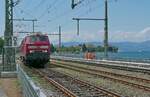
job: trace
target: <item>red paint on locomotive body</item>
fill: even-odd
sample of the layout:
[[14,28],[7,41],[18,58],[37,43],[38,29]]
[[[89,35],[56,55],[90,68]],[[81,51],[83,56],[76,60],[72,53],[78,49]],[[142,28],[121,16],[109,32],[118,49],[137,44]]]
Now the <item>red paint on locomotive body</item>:
[[22,42],[20,48],[21,52],[21,56],[23,60],[24,61],[28,63],[28,64],[32,63],[32,64],[36,63],[36,64],[40,63],[38,64],[44,64],[48,62],[50,57],[50,44],[49,39],[47,35],[37,34],[33,35],[30,35],[25,37]]

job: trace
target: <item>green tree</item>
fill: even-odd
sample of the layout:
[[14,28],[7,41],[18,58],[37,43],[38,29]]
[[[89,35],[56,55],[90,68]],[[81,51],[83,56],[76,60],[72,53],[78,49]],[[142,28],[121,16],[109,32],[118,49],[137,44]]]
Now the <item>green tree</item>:
[[97,52],[103,52],[104,50],[105,49],[101,46],[97,46],[95,50]]
[[0,55],[2,52],[2,50],[4,46],[4,41],[1,37],[0,40]]
[[50,49],[52,53],[56,51],[56,49],[53,44],[51,44]]
[[87,50],[87,48],[85,44],[83,44],[82,47],[82,52],[86,52]]
[[118,48],[113,46],[109,46],[108,51],[113,52],[118,52]]

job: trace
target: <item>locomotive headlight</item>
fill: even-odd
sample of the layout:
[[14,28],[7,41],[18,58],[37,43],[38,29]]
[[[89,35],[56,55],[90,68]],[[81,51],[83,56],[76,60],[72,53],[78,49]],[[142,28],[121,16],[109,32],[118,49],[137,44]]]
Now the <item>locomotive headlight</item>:
[[29,49],[33,49],[37,48],[37,46],[28,46]]
[[48,46],[40,46],[41,49],[48,49]]
[[28,52],[32,53],[35,51],[31,50]]
[[49,51],[46,50],[41,51],[47,53]]

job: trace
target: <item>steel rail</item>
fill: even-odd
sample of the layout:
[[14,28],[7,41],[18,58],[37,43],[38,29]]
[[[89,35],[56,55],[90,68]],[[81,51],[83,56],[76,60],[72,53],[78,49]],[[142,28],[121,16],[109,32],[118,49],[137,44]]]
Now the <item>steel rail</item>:
[[[86,82],[72,77],[66,74],[62,74],[64,75],[71,78],[72,80],[73,78],[73,81],[77,83],[82,85],[83,86],[87,86],[92,88],[90,89],[97,89],[95,90],[99,92],[102,93],[103,96],[107,96],[106,95],[110,97],[121,97],[121,96],[117,94],[106,90],[96,86],[90,84]],[[71,97],[78,97],[70,91],[69,90],[65,88],[57,82],[51,78],[49,78],[47,74],[40,72],[42,71],[36,70],[36,72],[42,76],[52,84],[56,87],[58,88],[68,96]],[[61,74],[61,73],[57,71],[57,72]],[[69,91],[69,93],[67,92]]]
[[76,95],[66,88],[62,86],[62,85],[58,83],[54,80],[53,79],[48,77],[48,76],[44,74],[40,71],[36,69],[33,70],[36,72],[45,79],[53,85],[58,89],[63,92],[66,96],[71,97],[78,97]]
[[90,89],[94,89],[99,92],[103,94],[103,96],[106,96],[109,97],[107,96],[112,97],[123,97],[119,95],[119,94],[111,92],[105,89],[99,87],[91,84],[80,79],[75,78],[68,74],[57,71],[50,69],[48,69],[48,70],[59,73],[60,74],[62,74],[74,80],[72,81],[75,82],[83,86],[86,86],[92,88]]
[[[70,65],[71,62],[66,62],[54,60],[51,61],[53,62],[57,62],[62,64],[65,65],[74,67],[87,70],[99,73],[104,74],[105,74],[118,77],[132,79],[130,80],[135,80],[141,82],[141,81],[146,83],[150,83],[150,80],[148,79],[136,77],[127,75],[119,74],[106,71],[99,70],[95,69],[86,68],[81,66]],[[75,64],[77,63],[72,63]]]
[[[150,92],[150,87],[149,87],[142,85],[137,84],[130,82],[118,79],[119,78],[115,78],[108,76],[97,73],[91,72],[93,71],[82,70],[78,68],[73,67],[69,67],[65,66],[63,67],[65,68],[76,71],[81,72],[92,75],[95,75],[103,78],[106,79],[112,80],[112,81],[121,83],[125,85],[131,86],[139,89],[143,89],[142,90]],[[58,65],[57,63],[56,65]],[[60,63],[59,65],[61,65]]]
[[[52,56],[51,59],[55,59],[60,60],[72,62],[81,63],[86,64],[84,63],[88,64],[92,64],[96,66],[100,65],[102,67],[112,68],[116,69],[129,71],[136,72],[140,72],[150,74],[150,69],[148,68],[147,68],[147,66],[150,66],[150,64],[148,65],[146,65],[146,67],[144,67],[145,65],[143,66],[142,64],[146,64],[147,63],[140,63],[130,62],[126,62],[126,65],[120,61],[119,63],[117,62],[116,64],[116,61],[113,61],[109,62],[109,60],[89,60],[81,58],[77,58],[67,57],[59,57],[61,56],[56,57]],[[139,64],[137,65],[141,64],[141,66],[140,67],[133,65],[135,64]]]

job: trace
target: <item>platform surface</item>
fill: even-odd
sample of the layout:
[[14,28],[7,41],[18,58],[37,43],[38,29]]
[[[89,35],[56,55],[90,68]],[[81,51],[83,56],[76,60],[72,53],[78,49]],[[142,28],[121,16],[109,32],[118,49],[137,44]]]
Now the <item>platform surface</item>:
[[6,95],[6,94],[1,86],[0,87],[0,97],[9,97],[7,96]]
[[23,97],[22,94],[21,86],[20,85],[17,78],[0,78],[0,97]]

